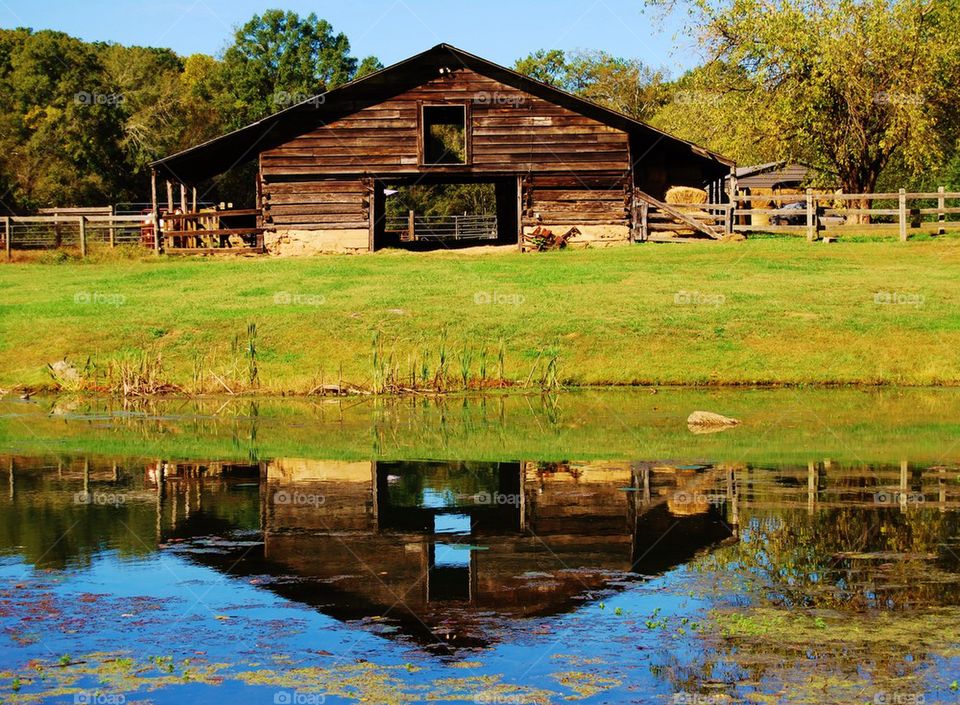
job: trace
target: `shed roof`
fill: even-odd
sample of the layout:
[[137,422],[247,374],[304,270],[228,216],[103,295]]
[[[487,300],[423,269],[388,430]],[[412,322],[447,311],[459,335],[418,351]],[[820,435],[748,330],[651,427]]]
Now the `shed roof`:
[[609,109],[447,44],[438,44],[431,49],[314,97],[227,134],[153,162],[151,166],[168,177],[190,185],[222,173],[255,157],[261,152],[325,123],[333,121],[417,86],[434,77],[438,68],[450,64],[449,68],[463,67],[631,134],[641,134],[659,142],[667,140],[689,151],[693,158],[732,168],[734,163],[718,154],[685,140],[680,139],[621,113]]
[[755,188],[770,188],[789,185],[800,185],[807,179],[810,169],[802,164],[783,161],[776,161],[763,164],[741,167],[737,167],[735,171],[739,186]]

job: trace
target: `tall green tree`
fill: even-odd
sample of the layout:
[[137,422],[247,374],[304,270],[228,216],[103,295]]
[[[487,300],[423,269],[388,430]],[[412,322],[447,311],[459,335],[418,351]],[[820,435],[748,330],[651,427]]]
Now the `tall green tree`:
[[223,55],[224,80],[230,99],[231,126],[238,127],[353,80],[361,67],[368,73],[380,65],[372,56],[360,62],[350,54],[350,42],[343,33],[335,33],[332,26],[312,13],[303,19],[294,12],[272,9],[253,18],[237,30],[232,44]]
[[754,107],[748,99],[752,83],[739,68],[720,62],[714,62],[690,70],[675,81],[665,84],[662,104],[649,121],[652,125],[669,133],[704,146],[734,160],[741,165],[764,163],[780,152],[780,141],[775,134],[758,128],[753,120],[742,119]]
[[955,141],[956,104],[960,74],[960,2],[956,0],[689,0],[696,38],[714,59],[736,69],[737,83],[717,83],[716,90],[741,92],[736,118],[777,147],[772,157],[802,161],[831,176],[845,191],[872,192],[885,168],[899,162],[913,175],[941,165]]
[[514,67],[517,72],[527,75],[537,80],[559,88],[567,89],[567,61],[566,54],[563,50],[555,49],[540,49],[523,58],[516,61]]
[[[42,206],[97,205],[148,200],[147,164],[155,159],[199,143],[343,83],[383,68],[374,56],[359,60],[350,55],[348,39],[314,16],[301,17],[272,9],[241,27],[221,59],[199,54],[183,58],[168,49],[123,46],[110,43],[87,43],[59,32],[22,29],[0,30],[0,163],[0,211],[28,211]],[[211,186],[207,199],[249,203],[254,189],[253,175],[242,168]]]
[[664,102],[663,72],[651,69],[638,60],[619,57],[600,51],[583,51],[567,52],[558,49],[537,51],[515,62],[515,70],[539,80],[640,120],[648,120]]
[[122,135],[119,146],[124,150],[129,164],[137,174],[143,173],[147,164],[159,155],[168,153],[181,146],[176,136],[182,127],[184,102],[180,78],[184,70],[183,62],[172,50],[125,46],[112,44],[100,47],[100,59],[104,79],[121,99],[116,106],[122,117]]
[[4,96],[0,134],[0,170],[10,186],[5,202],[15,208],[28,208],[49,204],[66,205],[107,201],[127,176],[121,147],[123,118],[119,109],[122,99],[105,78],[97,47],[58,32],[0,29],[0,89]]

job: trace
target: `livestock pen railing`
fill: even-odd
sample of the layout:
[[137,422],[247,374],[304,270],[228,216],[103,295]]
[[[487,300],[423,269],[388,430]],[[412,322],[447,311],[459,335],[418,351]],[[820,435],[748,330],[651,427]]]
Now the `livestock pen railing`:
[[469,215],[418,216],[411,210],[407,216],[388,217],[385,222],[385,230],[399,233],[402,242],[455,240],[495,240],[498,236],[497,215]]
[[[819,192],[809,189],[804,193],[782,194],[737,194],[733,203],[718,204],[672,203],[661,209],[651,206],[642,208],[642,221],[639,226],[641,240],[656,239],[658,234],[671,236],[691,231],[691,220],[704,225],[704,232],[733,233],[777,233],[803,235],[812,241],[822,236],[841,236],[845,234],[894,234],[904,241],[917,233],[944,234],[949,231],[960,231],[960,192],[951,192],[942,187],[934,192],[911,192],[901,189],[896,192],[866,193]],[[679,211],[685,218],[674,217]]]
[[137,244],[141,242],[144,217],[139,215],[68,216],[64,215],[42,215],[40,216],[6,217],[2,218],[2,236],[5,253],[8,259],[12,256],[12,250],[34,250],[70,247],[78,248],[82,256],[86,256],[89,244],[98,243],[114,247],[127,244]]
[[159,238],[155,232],[153,214],[95,215],[58,215],[12,216],[0,218],[0,241],[8,260],[15,250],[75,249],[85,258],[91,245],[115,247],[122,245],[139,245],[151,250],[171,253],[234,252],[263,252],[263,228],[246,226],[245,221],[256,222],[259,210],[206,211],[195,213],[161,213]]
[[163,214],[161,221],[161,232],[165,251],[172,253],[202,253],[255,251],[262,252],[264,248],[263,229],[256,224],[261,212],[257,209],[233,209]]
[[[909,192],[904,189],[894,192],[857,194],[808,191],[804,194],[763,195],[759,194],[738,195],[733,227],[734,231],[790,232],[804,234],[812,241],[820,231],[833,231],[836,235],[845,232],[883,232],[896,233],[901,240],[907,240],[912,231],[939,234],[960,229],[960,220],[953,216],[960,215],[960,192],[949,192],[942,187],[935,192]],[[764,207],[755,207],[757,202],[769,204]],[[782,205],[776,208],[769,205],[778,202]]]

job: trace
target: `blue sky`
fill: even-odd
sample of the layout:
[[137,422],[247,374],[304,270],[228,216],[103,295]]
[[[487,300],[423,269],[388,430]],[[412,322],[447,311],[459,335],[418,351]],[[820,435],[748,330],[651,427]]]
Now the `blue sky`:
[[113,0],[0,0],[0,27],[28,26],[37,29],[56,29],[84,39],[154,46],[167,46],[184,55],[198,52],[217,54],[228,44],[233,28],[269,7],[291,9],[305,15],[312,11],[331,22],[336,30],[347,33],[356,56],[376,55],[387,65],[444,41],[502,64],[511,65],[514,60],[538,48],[602,49],[621,56],[638,58],[656,68],[665,68],[673,75],[698,62],[695,51],[677,34],[682,25],[676,19],[659,26],[650,14],[644,12],[643,0],[380,0],[336,0],[256,2],[248,0]]

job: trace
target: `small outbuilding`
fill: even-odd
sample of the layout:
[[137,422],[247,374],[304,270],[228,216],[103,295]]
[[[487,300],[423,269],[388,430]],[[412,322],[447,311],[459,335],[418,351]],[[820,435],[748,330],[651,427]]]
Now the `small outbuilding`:
[[[718,203],[727,201],[724,184],[734,164],[716,153],[444,43],[414,57],[310,99],[236,131],[153,163],[155,195],[157,177],[182,185],[181,193],[248,160],[258,159],[257,200],[241,212],[256,216],[256,226],[243,229],[269,251],[362,252],[419,239],[484,241],[513,245],[538,228],[571,234],[573,243],[604,245],[644,239],[645,215],[673,185],[705,188]],[[486,212],[457,214],[440,223],[413,211],[399,222],[387,203],[400,189],[426,185],[485,185],[494,204]],[[171,216],[174,223],[192,218],[183,196],[184,213]]]
[[762,189],[761,193],[797,192],[806,186],[811,171],[806,165],[784,161],[775,161],[763,164],[735,168],[736,183],[738,188],[749,193],[757,189]]

